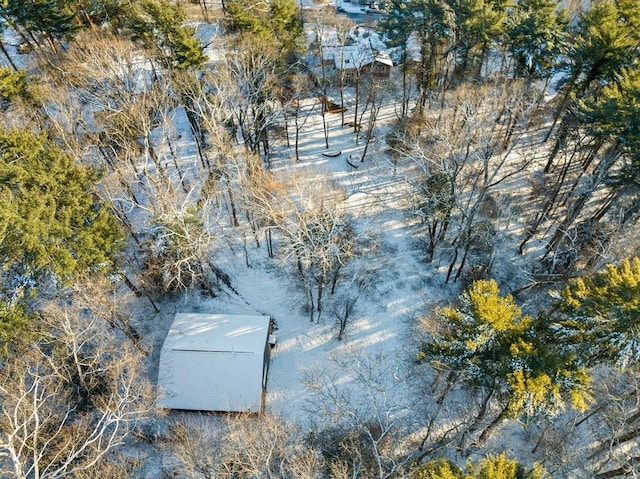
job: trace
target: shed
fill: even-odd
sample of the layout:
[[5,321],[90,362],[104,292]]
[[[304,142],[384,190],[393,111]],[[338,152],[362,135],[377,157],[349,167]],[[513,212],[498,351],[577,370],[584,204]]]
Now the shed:
[[388,78],[390,74],[390,71],[393,66],[393,62],[390,57],[390,56],[385,53],[378,53],[375,57],[373,62],[370,67],[372,74],[380,78]]
[[271,317],[258,315],[193,314],[177,313],[161,350],[158,377],[156,405],[161,408],[208,411],[241,412],[263,412],[270,353],[271,328]]
[[368,66],[372,64],[374,60],[374,56],[371,47],[361,44],[345,46],[335,52],[334,56],[335,60],[335,66],[338,75],[341,75],[345,85],[352,85],[356,79]]

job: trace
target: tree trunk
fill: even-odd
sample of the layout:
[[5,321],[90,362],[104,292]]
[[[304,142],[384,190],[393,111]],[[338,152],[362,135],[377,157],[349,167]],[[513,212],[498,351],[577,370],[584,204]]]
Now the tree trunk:
[[408,113],[409,97],[409,93],[407,90],[407,41],[404,41],[402,48],[402,59],[403,63],[402,72],[402,95],[401,118],[405,119]]
[[317,305],[316,309],[318,313],[318,321],[322,312],[322,300],[323,288],[324,284],[322,279],[321,279],[317,281],[317,299],[316,303]]
[[271,228],[266,229],[266,243],[268,255],[269,258],[273,258],[274,252],[273,253],[272,233]]
[[593,479],[611,479],[623,476],[631,475],[634,471],[634,467],[640,464],[640,456],[636,456],[628,459],[626,464],[616,469],[611,470],[601,473],[595,475]]
[[232,217],[232,225],[235,227],[239,226],[239,225],[233,192],[231,187],[229,179],[225,175],[225,183],[227,191],[229,198],[230,206]]
[[199,3],[203,14],[203,18],[205,22],[210,23],[210,20],[208,11],[207,0],[200,0]]
[[329,136],[327,120],[326,115],[326,107],[327,99],[326,95],[323,95],[322,110],[321,110],[323,125],[323,129],[325,144],[325,148],[328,149],[329,147]]
[[480,445],[484,443],[489,436],[493,431],[507,415],[507,408],[503,408],[499,414],[494,419],[482,432],[476,441],[476,444]]
[[161,312],[147,291],[143,289],[138,289],[133,283],[127,276],[126,273],[122,272],[122,277],[125,284],[133,293],[137,296],[144,294],[154,309],[156,313]]
[[356,139],[357,139],[358,127],[358,115],[359,93],[359,80],[360,82],[358,75],[356,75],[354,87],[355,87],[354,108],[354,134],[356,135]]
[[553,119],[552,124],[547,132],[543,141],[544,142],[548,141],[555,127],[566,107],[569,101],[572,92],[574,88],[578,73],[574,73],[571,78],[566,88],[566,92],[562,99],[561,103],[556,112]]
[[16,65],[13,61],[11,57],[5,47],[4,42],[0,40],[0,49],[7,60],[10,64],[14,71],[18,71],[18,69]]
[[299,140],[300,132],[301,128],[298,123],[298,111],[296,111],[295,122],[295,136],[294,143],[295,161],[298,162],[299,160]]
[[335,292],[336,285],[339,277],[339,273],[341,269],[341,268],[339,265],[335,270],[333,275],[331,284],[332,284],[330,293],[332,296]]

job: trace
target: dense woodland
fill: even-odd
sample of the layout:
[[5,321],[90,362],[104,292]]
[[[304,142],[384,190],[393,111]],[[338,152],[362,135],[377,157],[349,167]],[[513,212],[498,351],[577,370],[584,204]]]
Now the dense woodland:
[[[395,52],[395,65],[388,81],[373,81],[362,71],[350,85],[307,62],[322,55],[324,34],[334,31],[341,47],[351,43],[352,22],[323,4],[303,9],[293,0],[250,1],[88,0],[2,0],[1,8],[0,126],[0,469],[4,478],[106,478],[153,477],[148,468],[159,450],[174,459],[164,477],[303,478],[493,478],[636,477],[640,474],[640,240],[636,234],[640,210],[640,4],[635,0],[556,1],[552,0],[386,0],[373,27]],[[357,299],[366,293],[370,274],[352,266],[376,248],[376,236],[364,230],[345,202],[345,192],[336,184],[272,172],[274,157],[299,162],[299,137],[310,114],[326,115],[332,100],[364,149],[356,162],[385,161],[398,179],[414,244],[420,245],[418,267],[435,269],[435,282],[457,288],[458,299],[426,309],[415,319],[412,374],[425,384],[415,402],[430,401],[417,432],[397,425],[392,404],[357,414],[329,391],[318,391],[331,413],[321,427],[310,431],[277,416],[220,418],[212,430],[195,421],[169,423],[154,407],[145,319],[134,314],[142,308],[155,313],[186,294],[216,295],[235,292],[232,278],[218,260],[228,247],[249,252],[258,251],[298,281],[300,301],[311,321],[317,321],[337,288],[350,286],[338,309],[333,301],[337,338],[343,340]],[[527,454],[482,449],[490,438],[509,433],[519,427],[528,434]],[[207,46],[195,36],[197,24],[216,24],[216,35]],[[381,130],[380,111],[391,104],[396,116]],[[367,149],[376,132],[385,131],[383,150]],[[324,122],[324,147],[330,148],[332,139]],[[206,57],[205,46],[222,53],[215,59]],[[362,376],[362,384],[375,389],[375,380]]]

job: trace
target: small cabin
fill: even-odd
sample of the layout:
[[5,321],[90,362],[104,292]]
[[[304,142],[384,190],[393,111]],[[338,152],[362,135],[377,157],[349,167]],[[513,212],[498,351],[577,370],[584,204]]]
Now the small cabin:
[[259,315],[246,315],[177,313],[161,350],[158,376],[156,405],[160,408],[187,410],[227,412],[248,412],[263,413],[265,406],[266,389],[271,347],[275,344],[271,317]]
[[368,46],[362,44],[346,46],[333,51],[334,62],[337,75],[342,78],[343,84],[349,86],[355,84],[358,78],[362,76],[370,75],[378,79],[388,79],[393,65],[391,58],[387,55],[382,53],[374,54],[373,50]]
[[376,77],[384,79],[388,79],[390,75],[391,69],[393,66],[393,62],[388,54],[378,53],[375,57],[369,68],[372,75]]

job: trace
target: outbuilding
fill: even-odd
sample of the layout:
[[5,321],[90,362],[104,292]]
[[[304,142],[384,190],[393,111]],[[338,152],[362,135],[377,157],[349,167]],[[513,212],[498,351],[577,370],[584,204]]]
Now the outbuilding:
[[161,350],[158,376],[156,405],[161,408],[189,410],[231,412],[264,412],[266,387],[271,347],[274,343],[271,317],[259,315],[245,315],[177,313]]

